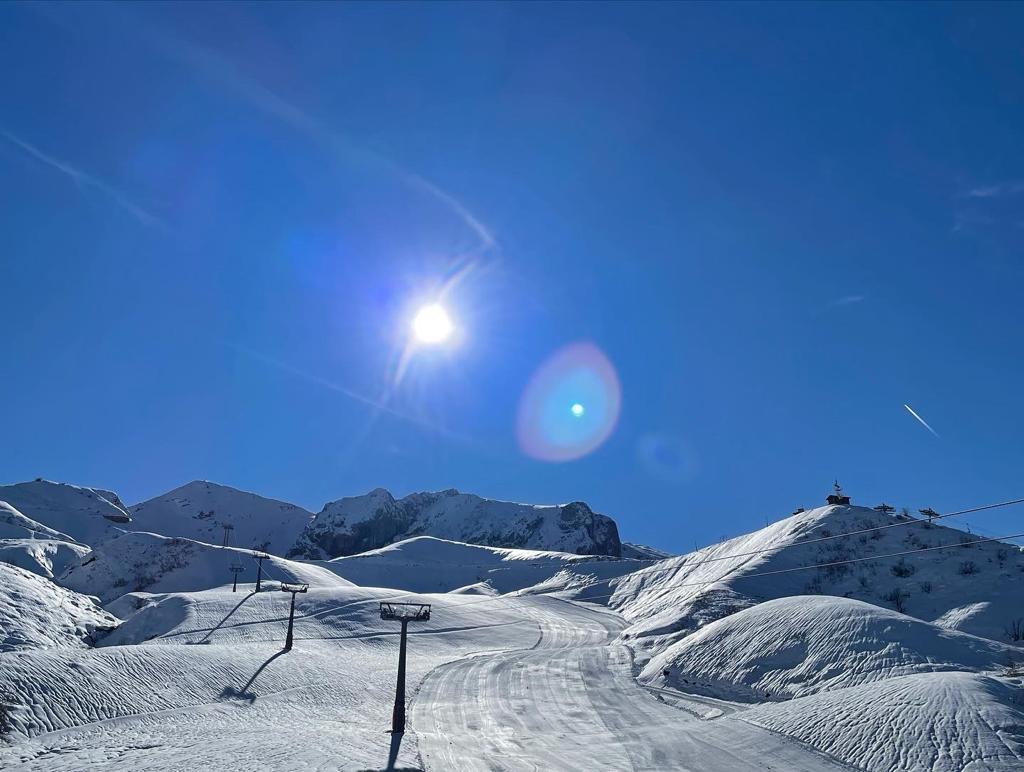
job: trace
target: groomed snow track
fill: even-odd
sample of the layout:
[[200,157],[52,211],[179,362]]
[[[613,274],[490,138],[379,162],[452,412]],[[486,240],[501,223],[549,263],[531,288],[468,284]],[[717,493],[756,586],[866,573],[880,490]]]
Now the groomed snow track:
[[634,681],[632,655],[627,647],[613,642],[625,624],[617,615],[548,597],[513,599],[540,633],[532,648],[471,656],[437,667],[426,676],[412,704],[412,727],[418,737],[421,761],[428,770],[691,770],[704,772],[754,770],[822,771],[850,769],[805,746],[738,721],[704,721],[689,712],[665,704]]

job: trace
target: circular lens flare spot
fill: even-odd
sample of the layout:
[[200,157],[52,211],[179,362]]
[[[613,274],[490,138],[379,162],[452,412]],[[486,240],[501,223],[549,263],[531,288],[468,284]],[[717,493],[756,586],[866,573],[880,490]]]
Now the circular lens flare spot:
[[532,376],[520,400],[517,421],[517,438],[522,452],[536,459],[555,462],[575,460],[592,452],[605,442],[615,428],[621,408],[621,387],[614,367],[606,355],[594,343],[580,342],[563,347],[547,359]]
[[445,309],[438,304],[430,304],[420,309],[413,320],[413,332],[415,337],[419,342],[427,344],[435,344],[443,342],[451,336],[454,326]]

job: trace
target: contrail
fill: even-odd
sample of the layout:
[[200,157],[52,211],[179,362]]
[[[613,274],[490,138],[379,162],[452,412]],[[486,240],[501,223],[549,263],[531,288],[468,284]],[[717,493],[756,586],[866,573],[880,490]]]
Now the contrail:
[[914,418],[918,421],[930,432],[937,438],[940,438],[940,435],[917,413],[908,405],[904,403],[904,406]]
[[[499,246],[491,230],[457,198],[429,180],[407,169],[384,155],[362,147],[258,81],[248,76],[227,57],[214,50],[174,36],[144,20],[138,13],[106,4],[103,9],[116,19],[131,25],[136,37],[143,37],[165,56],[183,65],[202,78],[233,94],[257,109],[276,118],[317,143],[341,160],[366,165],[375,164],[393,174],[407,186],[425,193],[453,213],[480,241],[479,251],[487,252]],[[35,9],[60,26],[72,29],[60,11],[54,12],[48,5]]]
[[125,196],[102,180],[89,174],[66,162],[44,152],[35,146],[4,129],[0,129],[0,136],[36,160],[66,175],[80,188],[91,187],[104,194],[128,212],[144,225],[165,227],[161,220],[129,200]]
[[311,382],[339,393],[376,411],[382,412],[415,425],[423,429],[434,432],[441,436],[467,444],[474,444],[471,438],[423,418],[393,408],[384,401],[374,399],[344,386],[304,371],[243,346],[226,341],[220,341],[223,345],[254,359]]

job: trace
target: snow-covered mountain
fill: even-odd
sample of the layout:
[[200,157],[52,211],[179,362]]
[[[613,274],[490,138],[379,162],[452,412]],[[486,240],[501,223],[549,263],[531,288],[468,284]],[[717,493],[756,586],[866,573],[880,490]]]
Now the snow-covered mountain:
[[228,545],[263,550],[283,556],[294,544],[313,517],[312,513],[298,506],[206,481],[193,481],[169,492],[131,507],[133,519],[132,530],[139,530],[214,544],[223,544],[225,526],[231,526]]
[[615,522],[607,516],[595,513],[584,503],[542,506],[491,500],[453,490],[412,494],[397,500],[385,489],[378,488],[363,496],[349,497],[328,503],[306,528],[288,555],[313,559],[327,559],[376,549],[413,536],[427,535],[459,542],[510,548],[550,550],[580,554],[620,556],[621,546]]
[[[94,488],[83,487],[39,479],[29,482],[0,486],[0,501],[6,502],[27,518],[45,526],[56,533],[48,533],[47,538],[65,538],[92,546],[98,544],[130,527],[131,517],[121,500],[112,492]],[[25,532],[18,537],[26,537]]]

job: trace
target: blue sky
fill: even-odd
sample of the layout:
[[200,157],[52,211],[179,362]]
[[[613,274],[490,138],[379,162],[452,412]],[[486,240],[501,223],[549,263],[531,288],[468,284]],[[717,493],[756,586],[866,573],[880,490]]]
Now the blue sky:
[[[795,507],[818,504],[837,475],[857,501],[949,510],[1023,495],[1024,66],[1017,37],[1024,8],[1008,4],[515,4],[0,5],[0,65],[6,80],[0,115],[0,273],[6,322],[0,340],[0,464],[5,482],[44,477],[115,489],[132,502],[200,477],[319,508],[325,500],[384,486],[396,493],[453,487],[494,497],[543,502],[581,499],[617,518],[624,537],[677,550],[758,527]],[[556,464],[526,456],[516,441],[516,409],[533,373],[559,348],[589,340],[611,360],[621,385],[621,416],[605,443],[581,459]],[[443,288],[461,334],[459,344],[418,352],[399,366],[410,309]],[[977,533],[1024,531],[1020,509],[966,518]],[[903,408],[907,403],[937,430],[934,437]]]

